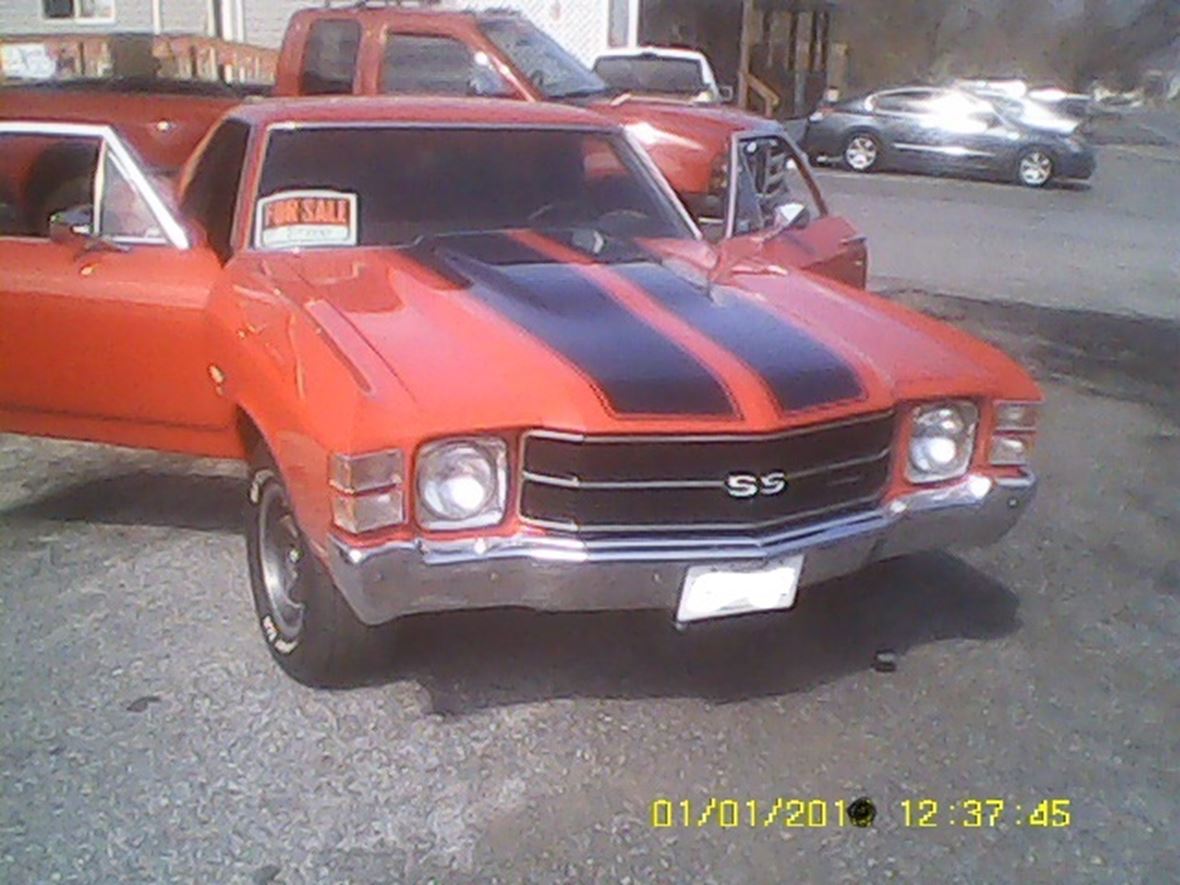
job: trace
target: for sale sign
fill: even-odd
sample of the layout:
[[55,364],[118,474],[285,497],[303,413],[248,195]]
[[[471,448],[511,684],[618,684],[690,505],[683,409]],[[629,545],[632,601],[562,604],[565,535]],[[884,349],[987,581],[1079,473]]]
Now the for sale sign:
[[270,249],[352,246],[358,243],[357,195],[353,193],[317,189],[313,190],[283,191],[262,198],[257,202],[255,244],[257,248]]

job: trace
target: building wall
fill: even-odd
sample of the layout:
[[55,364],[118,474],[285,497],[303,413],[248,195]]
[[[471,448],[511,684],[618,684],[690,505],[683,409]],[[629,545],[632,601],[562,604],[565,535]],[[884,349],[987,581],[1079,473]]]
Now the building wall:
[[[115,0],[115,21],[99,23],[65,19],[45,19],[42,15],[42,0],[0,0],[0,34],[9,35],[24,33],[88,32],[101,33],[114,30],[150,31],[152,27],[151,0]],[[185,5],[182,0],[170,0],[173,6]],[[198,0],[197,5],[204,6]]]

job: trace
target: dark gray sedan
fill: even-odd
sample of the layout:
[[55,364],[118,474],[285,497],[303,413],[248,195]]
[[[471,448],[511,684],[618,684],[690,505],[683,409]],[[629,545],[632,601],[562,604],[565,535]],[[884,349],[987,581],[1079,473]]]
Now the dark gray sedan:
[[1004,114],[994,103],[960,90],[916,87],[883,91],[818,109],[810,118],[802,145],[813,162],[823,159],[836,160],[852,171],[867,172],[882,169],[993,175],[1031,187],[1041,187],[1056,178],[1083,179],[1090,177],[1095,167],[1094,151],[1079,135],[1035,127]]

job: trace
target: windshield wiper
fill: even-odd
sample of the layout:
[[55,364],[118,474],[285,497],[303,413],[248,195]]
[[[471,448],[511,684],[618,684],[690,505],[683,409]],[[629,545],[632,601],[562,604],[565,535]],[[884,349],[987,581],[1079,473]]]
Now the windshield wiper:
[[565,100],[583,98],[606,97],[613,97],[615,91],[608,87],[593,87],[584,89],[578,89],[557,93],[549,93],[548,96],[551,100]]

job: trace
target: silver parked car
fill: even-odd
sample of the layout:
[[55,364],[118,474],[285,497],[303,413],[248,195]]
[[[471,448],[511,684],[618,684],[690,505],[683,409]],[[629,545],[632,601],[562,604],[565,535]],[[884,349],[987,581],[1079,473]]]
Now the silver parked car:
[[813,162],[824,158],[840,162],[852,171],[867,172],[882,169],[983,174],[1013,180],[1030,187],[1041,187],[1056,178],[1086,179],[1095,171],[1094,151],[1073,128],[1068,132],[1038,127],[986,99],[963,90],[926,87],[911,87],[886,90],[820,108],[810,117],[802,145]]

